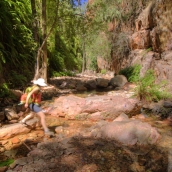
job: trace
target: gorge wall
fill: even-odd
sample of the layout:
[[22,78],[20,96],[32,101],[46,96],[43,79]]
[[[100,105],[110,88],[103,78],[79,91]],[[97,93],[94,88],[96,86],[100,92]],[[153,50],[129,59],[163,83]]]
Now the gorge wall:
[[[145,72],[149,69],[153,69],[155,72],[158,81],[167,80],[170,88],[172,80],[172,22],[171,17],[172,19],[172,1],[168,0],[161,0],[147,1],[145,6],[143,6],[143,1],[141,0],[137,2],[140,8],[137,8],[136,11],[135,16],[127,22],[123,23],[120,23],[120,32],[119,29],[119,23],[115,20],[107,25],[109,26],[108,31],[112,33],[113,37],[114,45],[117,38],[121,41],[121,44],[117,44],[113,51],[112,56],[112,64],[108,67],[117,74],[120,70],[135,64],[141,64],[142,68],[141,69],[141,75],[143,76]],[[124,53],[126,47],[127,52],[122,57],[119,57],[119,53],[117,54],[117,50],[122,44],[126,44],[122,46]],[[129,9],[129,3],[124,0],[121,7],[125,11]],[[98,63],[100,69],[102,67],[101,63]],[[118,36],[121,35],[121,38]],[[99,62],[101,61],[99,58]],[[172,86],[170,89],[172,90]]]

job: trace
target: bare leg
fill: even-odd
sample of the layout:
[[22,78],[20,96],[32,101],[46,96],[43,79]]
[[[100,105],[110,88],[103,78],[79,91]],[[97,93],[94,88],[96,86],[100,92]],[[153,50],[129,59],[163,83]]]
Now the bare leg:
[[[41,111],[37,113],[38,117],[40,118],[39,122],[41,122],[41,124],[44,130],[45,134],[52,135],[54,135],[54,132],[50,131],[47,126],[46,123],[45,119],[45,115],[44,112]],[[24,118],[21,122],[24,123],[28,120],[34,117],[34,113],[31,112],[31,113]]]
[[45,119],[45,114],[41,111],[37,113],[41,120],[41,124],[45,132],[49,131],[48,127],[47,127]]
[[37,125],[38,127],[42,126],[41,121],[41,119],[39,115],[37,115],[38,121],[37,120]]
[[32,112],[30,112],[29,115],[28,115],[23,119],[22,120],[23,124],[24,123],[28,120],[34,117],[34,113]]
[[50,131],[47,126],[46,123],[45,119],[45,115],[44,112],[41,111],[37,113],[38,115],[41,119],[41,124],[44,130],[44,133],[48,135],[52,135],[53,137],[54,133],[55,132]]

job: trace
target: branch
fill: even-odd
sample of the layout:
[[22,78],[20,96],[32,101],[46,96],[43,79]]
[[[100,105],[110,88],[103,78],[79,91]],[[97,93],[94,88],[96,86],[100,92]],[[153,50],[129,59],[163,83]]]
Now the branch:
[[56,11],[58,12],[54,13],[57,15],[55,15],[55,19],[52,25],[50,30],[49,31],[49,32],[46,37],[42,43],[42,44],[38,51],[41,51],[45,44],[48,38],[52,32],[56,24],[58,17],[57,13],[58,15],[59,2],[58,0],[57,10]]

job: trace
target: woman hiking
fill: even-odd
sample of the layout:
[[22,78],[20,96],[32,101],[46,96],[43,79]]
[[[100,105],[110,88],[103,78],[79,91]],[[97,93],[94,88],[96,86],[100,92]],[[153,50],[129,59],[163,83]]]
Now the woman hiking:
[[[34,85],[33,86],[28,88],[26,91],[27,93],[25,95],[25,101],[20,102],[25,104],[24,105],[26,109],[28,108],[32,111],[36,113],[40,118],[41,122],[40,120],[42,126],[44,130],[44,133],[48,135],[54,135],[54,133],[48,129],[47,124],[46,126],[45,115],[44,110],[40,107],[41,97],[41,90],[45,87],[47,86],[44,79],[42,78],[40,78],[34,81],[33,82]],[[25,118],[20,121],[20,123],[25,124],[26,124],[26,121],[32,118],[33,118],[34,114],[32,113],[31,113],[25,117]],[[29,91],[27,90],[29,89]]]

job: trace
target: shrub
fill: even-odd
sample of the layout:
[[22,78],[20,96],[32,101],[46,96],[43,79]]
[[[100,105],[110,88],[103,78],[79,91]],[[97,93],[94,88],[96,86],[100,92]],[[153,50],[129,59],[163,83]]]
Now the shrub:
[[6,83],[2,83],[4,84],[0,85],[0,96],[1,98],[8,97],[10,94],[8,86]]
[[7,160],[2,162],[0,162],[0,167],[7,166],[8,166],[14,162],[14,160],[12,159]]
[[167,84],[167,82],[163,81],[158,84],[155,83],[155,79],[154,71],[152,70],[148,70],[143,77],[140,77],[140,73],[141,65],[137,65],[131,66],[124,69],[119,72],[119,74],[125,75],[128,80],[128,81],[136,84],[136,88],[134,90],[134,96],[135,96],[141,100],[146,101],[158,101],[162,99],[172,98],[170,97],[172,97],[170,93],[165,89],[165,87]]
[[134,82],[135,84],[138,80],[139,82],[140,74],[141,65],[133,65],[135,66],[131,66],[121,70],[119,73],[120,74],[125,75],[123,76],[127,76],[126,77],[129,82]]
[[101,72],[101,74],[106,74],[106,69],[102,69]]
[[136,82],[137,85],[134,91],[135,91],[134,96],[138,97],[140,100],[147,101],[158,101],[162,99],[172,98],[170,97],[172,97],[165,88],[165,87],[167,83],[162,81],[161,83],[157,84],[155,84],[155,77],[154,72],[153,70],[149,70],[145,73],[144,77],[139,78],[139,81]]
[[118,57],[118,59],[122,59],[127,56],[128,56],[128,55],[130,51],[129,45],[129,41],[128,37],[129,37],[126,33],[122,32],[120,33],[116,33],[113,43],[112,48],[113,53],[115,57]]
[[8,83],[4,83],[0,85],[0,98],[11,98],[15,99],[15,95],[11,92],[8,85],[6,84]]
[[27,80],[27,77],[19,73],[17,73],[17,72],[12,70],[10,73],[10,79],[8,81],[11,88],[19,87],[22,86],[22,87],[26,84]]
[[66,70],[65,71],[61,71],[59,72],[55,71],[51,72],[53,73],[53,77],[67,76],[75,76],[75,72]]

